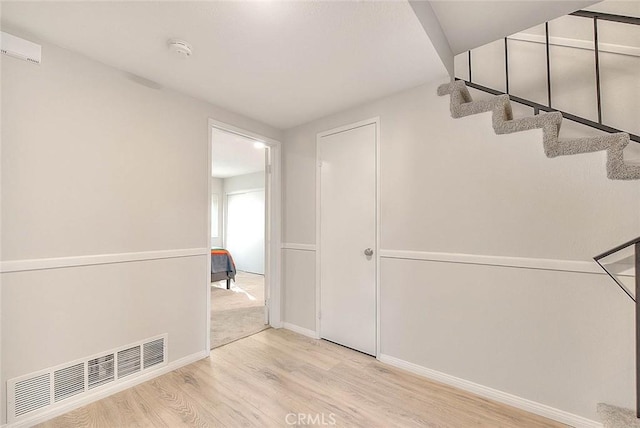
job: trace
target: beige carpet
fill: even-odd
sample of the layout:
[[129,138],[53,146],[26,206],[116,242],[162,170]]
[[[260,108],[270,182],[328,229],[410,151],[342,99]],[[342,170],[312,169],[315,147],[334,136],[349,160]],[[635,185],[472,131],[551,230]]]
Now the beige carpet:
[[602,403],[597,404],[597,410],[603,424],[604,428],[640,428],[640,419],[637,418],[634,410],[622,408]]
[[211,304],[211,349],[224,345],[259,332],[270,327],[264,324],[264,276],[241,272],[237,272],[236,281],[232,285],[231,290],[226,290],[225,282],[217,283],[212,283]]

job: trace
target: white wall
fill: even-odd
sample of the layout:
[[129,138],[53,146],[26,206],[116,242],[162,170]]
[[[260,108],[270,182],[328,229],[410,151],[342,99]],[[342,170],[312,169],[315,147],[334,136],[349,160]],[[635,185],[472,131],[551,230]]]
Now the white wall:
[[[265,183],[265,171],[258,172],[231,177],[223,179],[225,224],[225,247],[231,246],[227,240],[228,205],[229,195],[251,191],[262,190],[262,202],[265,203],[264,197]],[[244,243],[237,243],[231,245],[249,252],[241,255],[238,251],[231,251],[238,269],[259,274],[264,274],[264,235],[262,239],[258,239],[250,245],[250,249],[244,246]],[[264,222],[264,211],[262,216],[257,216],[245,219],[247,221],[260,221]],[[264,227],[262,227],[262,233],[264,233]]]
[[[208,165],[208,119],[212,118],[280,140],[280,131],[173,91],[151,89],[128,80],[124,73],[52,45],[43,43],[42,64],[38,65],[2,56],[2,267],[29,259],[25,272],[2,273],[2,335],[1,376],[2,386],[8,379],[162,333],[169,333],[169,361],[205,351],[206,295],[209,275],[206,271],[209,242],[207,235]],[[179,258],[54,269],[28,270],[53,258],[68,257],[72,265],[84,256],[121,254],[122,262],[154,251],[190,250],[197,255]],[[6,422],[3,396],[0,423]]]
[[[449,117],[449,97],[436,97],[436,86],[449,80],[444,71],[441,80],[286,131],[284,149],[284,241],[290,245],[284,251],[284,321],[313,330],[315,318],[314,252],[291,249],[315,244],[315,149],[316,133],[371,117],[380,116],[381,246],[386,255],[381,261],[381,353],[490,387],[595,420],[596,404],[602,401],[634,408],[633,303],[605,275],[549,270],[549,262],[579,261],[585,270],[593,268],[592,256],[640,234],[640,187],[638,183],[607,180],[604,153],[548,159],[543,153],[540,130],[501,136],[493,135],[490,113],[459,119]],[[505,256],[532,263],[547,263],[540,269],[532,269],[416,260],[437,251],[452,259],[458,253],[487,256],[492,263]],[[393,251],[413,251],[416,257],[392,256]]]
[[265,171],[255,173],[247,174],[226,178],[223,181],[224,190],[225,194],[236,193],[251,190],[265,189]]
[[212,237],[211,240],[211,247],[223,247],[223,236],[224,202],[225,198],[224,191],[224,183],[223,179],[219,178],[212,177],[211,182],[211,187],[212,195],[217,195],[218,201],[218,233],[216,238]]
[[241,193],[234,193],[227,195],[226,204],[226,225],[225,246],[233,256],[237,270],[257,274],[264,275],[265,271],[265,194],[264,190],[253,190]]

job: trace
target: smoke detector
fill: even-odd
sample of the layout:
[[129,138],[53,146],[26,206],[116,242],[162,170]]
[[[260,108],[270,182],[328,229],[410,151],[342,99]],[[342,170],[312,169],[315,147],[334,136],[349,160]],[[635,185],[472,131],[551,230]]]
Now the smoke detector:
[[173,52],[179,56],[185,58],[189,57],[192,53],[192,49],[189,43],[182,40],[170,39],[168,42],[169,49]]

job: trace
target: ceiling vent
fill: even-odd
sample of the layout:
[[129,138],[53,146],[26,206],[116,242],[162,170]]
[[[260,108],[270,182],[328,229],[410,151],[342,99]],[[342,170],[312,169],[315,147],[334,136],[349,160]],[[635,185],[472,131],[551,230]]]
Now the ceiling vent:
[[165,334],[89,357],[8,380],[7,385],[7,415],[9,423],[36,416],[40,413],[59,405],[65,405],[70,398],[80,399],[88,393],[118,382],[138,376],[149,370],[157,369],[167,364],[167,335]]

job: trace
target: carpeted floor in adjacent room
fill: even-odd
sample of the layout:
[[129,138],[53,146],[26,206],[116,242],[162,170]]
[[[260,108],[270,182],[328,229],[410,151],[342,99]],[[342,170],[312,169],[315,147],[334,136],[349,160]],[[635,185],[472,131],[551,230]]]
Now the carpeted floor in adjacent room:
[[212,283],[211,304],[211,349],[224,345],[259,332],[270,326],[264,324],[264,276],[243,272],[237,272],[235,284],[232,282],[231,290],[227,290],[225,282]]

